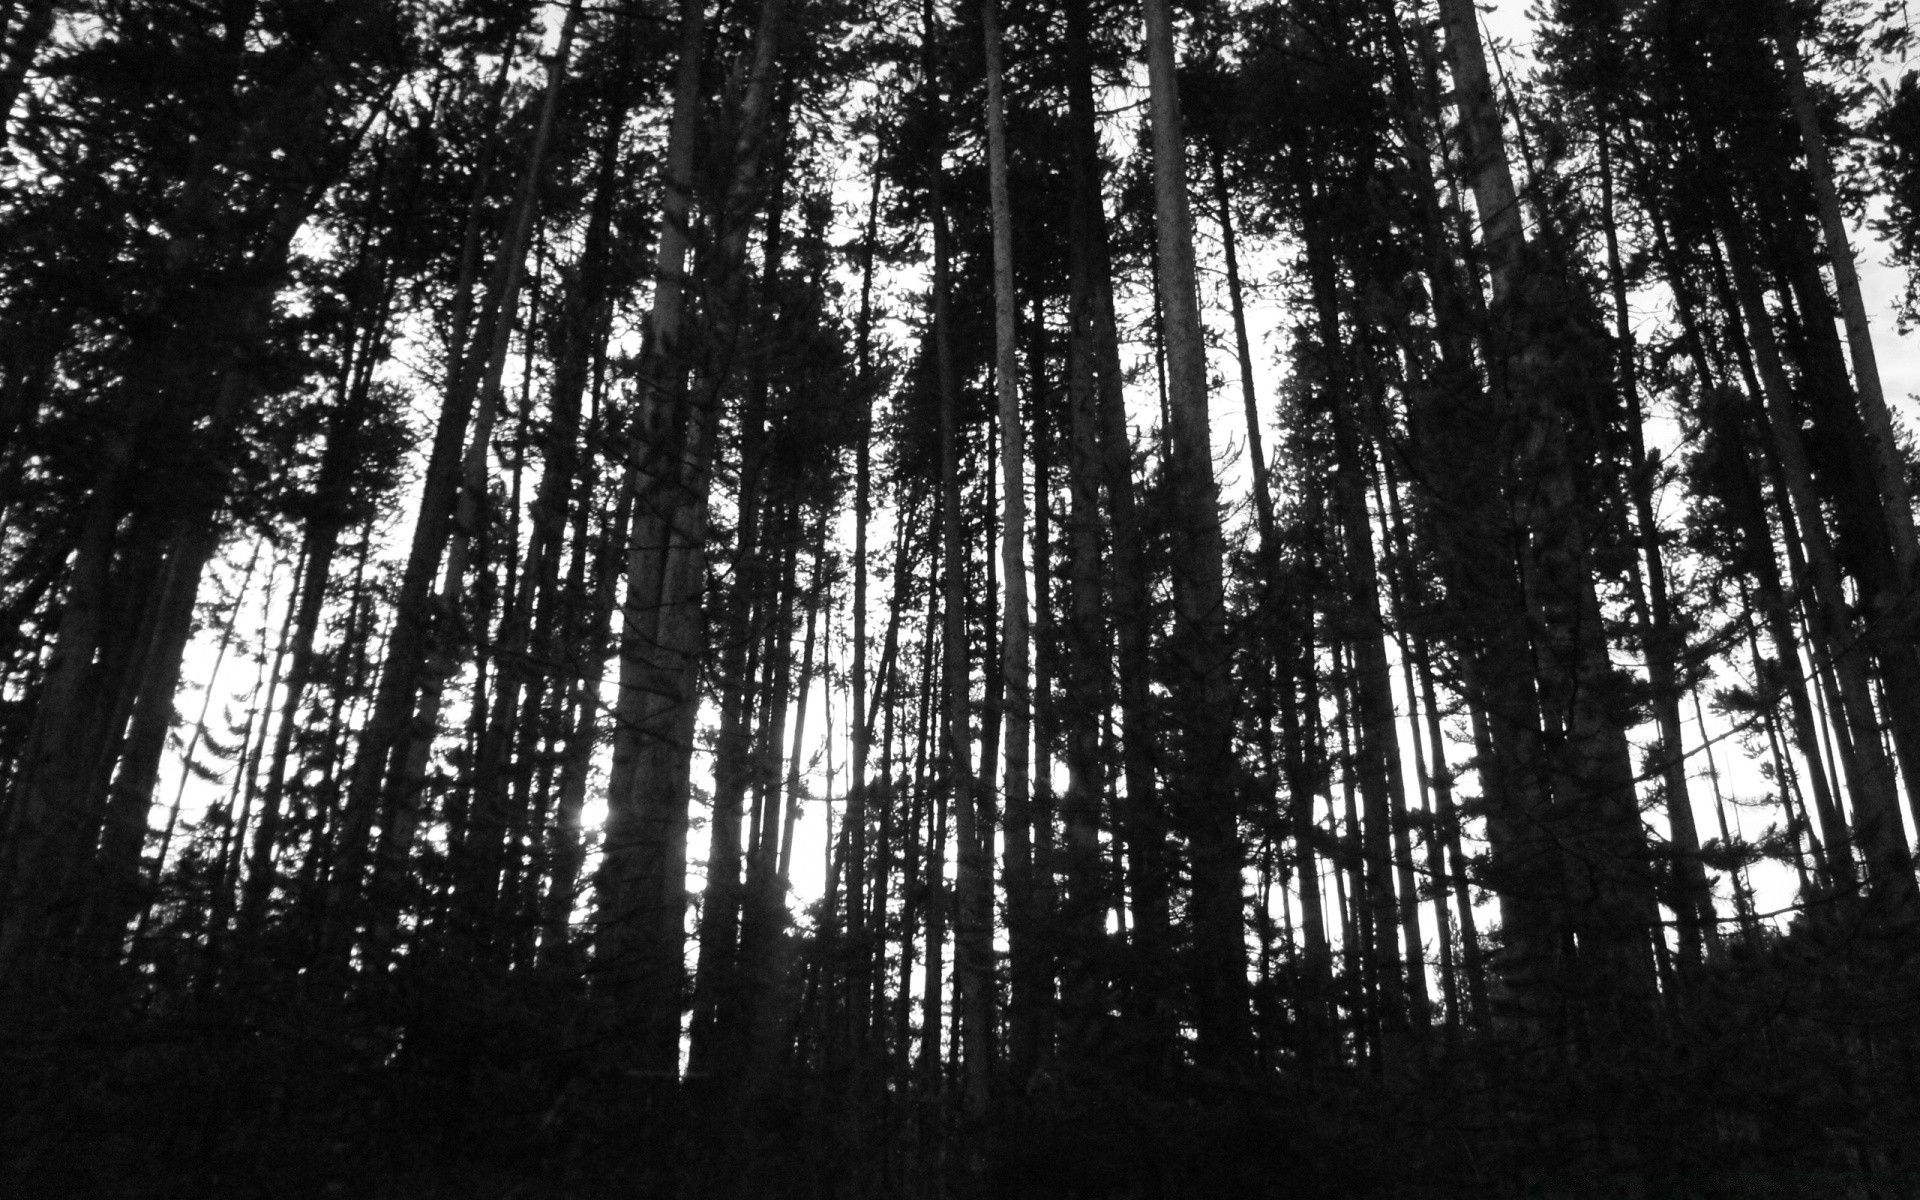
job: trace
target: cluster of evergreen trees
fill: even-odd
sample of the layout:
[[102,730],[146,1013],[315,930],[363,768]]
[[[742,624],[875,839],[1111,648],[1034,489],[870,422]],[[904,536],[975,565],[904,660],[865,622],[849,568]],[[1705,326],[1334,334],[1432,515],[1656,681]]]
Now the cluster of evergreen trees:
[[0,31],[0,1166],[16,1194],[927,1196],[1574,1195],[1572,1179],[1630,1194],[1830,1195],[1915,1165],[1920,1005],[1920,560],[1913,456],[1886,394],[1856,265],[1868,253],[1920,265],[1920,84],[1876,85],[1910,45],[1904,5],[1853,0],[1554,0],[1538,13],[1537,72],[1515,80],[1470,0],[828,2],[665,0],[7,0]]

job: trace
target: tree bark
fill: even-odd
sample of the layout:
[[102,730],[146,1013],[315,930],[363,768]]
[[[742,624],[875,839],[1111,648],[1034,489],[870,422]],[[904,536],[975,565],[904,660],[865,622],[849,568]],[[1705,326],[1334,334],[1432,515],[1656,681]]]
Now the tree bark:
[[[944,196],[943,170],[936,162],[931,179],[935,249],[934,288],[934,338],[939,397],[939,431],[943,545],[942,562],[943,600],[942,659],[946,690],[942,734],[945,782],[956,842],[954,979],[956,1015],[961,1030],[962,1106],[974,1118],[984,1113],[991,1063],[991,873],[984,861],[971,749],[971,682],[965,620],[968,589],[967,538],[960,475],[959,383],[953,357],[951,302],[951,242]],[[934,981],[933,956],[929,956],[929,980]]]
[[[626,545],[627,585],[619,644],[619,685],[602,862],[596,880],[594,955],[599,981],[640,1069],[669,1078],[678,1075],[685,877],[675,866],[685,830],[671,798],[660,812],[647,788],[649,741],[671,737],[673,721],[662,722],[659,707],[677,695],[688,674],[678,662],[657,661],[662,631],[665,537],[657,491],[668,468],[664,441],[671,410],[685,404],[685,345],[686,280],[706,15],[704,0],[683,0],[672,112],[664,161],[662,211],[655,248],[654,283],[628,469],[621,486],[633,511]],[[670,771],[653,786],[671,789],[675,781]]]
[[1630,495],[1647,579],[1642,602],[1635,572],[1635,592],[1642,626],[1641,643],[1661,736],[1659,768],[1665,791],[1674,879],[1673,891],[1682,960],[1699,962],[1716,929],[1711,889],[1699,853],[1699,839],[1687,783],[1683,725],[1679,705],[1684,642],[1674,623],[1659,529],[1653,513],[1652,494],[1656,464],[1649,458],[1644,435],[1634,342],[1629,315],[1627,289],[1615,217],[1610,127],[1603,122],[1598,131],[1602,201],[1600,210],[1615,325],[1617,385],[1627,414],[1629,471],[1625,482]]
[[[1038,1058],[1036,1015],[1043,967],[1038,954],[1029,773],[1031,729],[1029,602],[1025,548],[1027,514],[1024,429],[1018,387],[1017,299],[1014,281],[1013,217],[1008,189],[1008,154],[1001,39],[996,0],[985,0],[982,11],[986,77],[990,207],[992,216],[996,354],[995,371],[999,416],[1002,486],[1001,540],[1002,582],[1001,657],[1004,724],[1004,784],[1002,799],[1006,847],[1005,881],[1012,978],[1008,1006],[1009,1035],[1014,1061],[1027,1071]],[[983,1092],[969,1099],[983,1112],[987,1097]],[[990,861],[991,831],[980,848]],[[974,1088],[985,1082],[984,1072],[968,1081]],[[1016,1073],[1015,1086],[1024,1086],[1024,1076]]]
[[1138,1017],[1157,1027],[1154,1035],[1164,1041],[1173,1035],[1154,990],[1172,978],[1171,871],[1166,815],[1158,798],[1157,763],[1160,745],[1152,699],[1151,608],[1144,539],[1133,477],[1133,446],[1127,422],[1113,293],[1112,257],[1101,187],[1102,172],[1094,106],[1088,0],[1067,0],[1065,21],[1074,209],[1087,275],[1087,333],[1093,378],[1101,486],[1105,488],[1111,524],[1110,584],[1116,640],[1123,797],[1114,838],[1116,855],[1124,847],[1136,984],[1129,1005]]
[[[1390,1075],[1405,1067],[1408,1033],[1422,1016],[1417,1007],[1425,1002],[1424,972],[1417,966],[1420,944],[1414,896],[1396,897],[1395,828],[1406,812],[1400,748],[1384,642],[1385,626],[1354,409],[1358,404],[1342,336],[1331,252],[1323,220],[1309,219],[1305,238],[1333,429],[1332,496],[1343,552],[1343,591],[1349,603],[1343,637],[1354,664],[1352,723],[1357,744],[1353,768],[1364,803],[1364,819],[1358,831],[1361,868],[1356,887],[1369,912],[1372,937],[1367,949],[1378,981],[1383,1052]],[[1412,923],[1403,957],[1400,924],[1411,915]],[[1308,201],[1318,209],[1326,200],[1317,194]]]
[[1251,1037],[1245,957],[1242,871],[1244,856],[1238,825],[1238,773],[1232,744],[1230,659],[1225,640],[1224,543],[1212,466],[1204,340],[1198,307],[1172,19],[1168,0],[1144,0],[1153,150],[1157,251],[1163,300],[1172,437],[1168,470],[1169,496],[1179,536],[1172,559],[1178,630],[1174,653],[1179,675],[1174,691],[1184,708],[1177,818],[1188,838],[1191,857],[1191,918],[1197,963],[1192,984],[1200,1056],[1216,1067],[1237,1071],[1251,1062]]
[[846,819],[849,836],[848,866],[846,871],[848,944],[852,949],[853,977],[849,982],[849,1041],[856,1063],[863,1060],[874,981],[869,965],[867,918],[869,765],[873,724],[868,708],[869,681],[867,608],[869,591],[868,540],[872,503],[871,441],[877,388],[872,360],[873,292],[881,178],[877,161],[870,166],[871,184],[863,245],[859,317],[856,329],[856,365],[861,406],[856,446],[851,671],[853,708],[849,716],[851,774]]

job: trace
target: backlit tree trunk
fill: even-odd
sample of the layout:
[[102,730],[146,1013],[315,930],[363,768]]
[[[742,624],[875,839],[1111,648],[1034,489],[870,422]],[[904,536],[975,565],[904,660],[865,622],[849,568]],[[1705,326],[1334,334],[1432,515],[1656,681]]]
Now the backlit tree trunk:
[[1225,638],[1224,551],[1217,483],[1213,475],[1204,341],[1198,306],[1172,18],[1167,0],[1144,0],[1150,91],[1157,251],[1168,362],[1168,403],[1173,422],[1167,486],[1179,536],[1172,556],[1178,629],[1172,650],[1176,663],[1175,693],[1181,704],[1182,761],[1173,794],[1175,823],[1187,834],[1191,857],[1191,920],[1196,962],[1191,982],[1201,1054],[1218,1066],[1239,1068],[1250,1060],[1251,1041],[1243,927],[1242,848],[1238,823],[1239,780],[1230,719],[1231,664]]

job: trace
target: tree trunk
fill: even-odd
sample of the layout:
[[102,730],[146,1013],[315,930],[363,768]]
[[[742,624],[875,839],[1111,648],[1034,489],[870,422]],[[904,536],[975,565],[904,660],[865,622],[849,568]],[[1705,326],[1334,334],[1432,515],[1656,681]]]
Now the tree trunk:
[[[871,183],[863,246],[860,304],[856,335],[856,365],[861,405],[856,445],[853,584],[852,709],[849,719],[851,773],[846,820],[849,833],[847,880],[847,933],[854,976],[849,982],[849,1041],[856,1064],[863,1061],[874,979],[870,969],[867,922],[869,764],[873,723],[868,710],[869,679],[867,606],[869,585],[868,538],[872,504],[871,442],[877,388],[872,360],[873,290],[881,179],[878,162],[870,165]],[[904,545],[904,530],[896,535]]]
[[1243,405],[1256,515],[1261,541],[1261,553],[1270,575],[1275,561],[1275,515],[1253,375],[1253,362],[1243,300],[1235,233],[1232,217],[1232,200],[1222,163],[1222,156],[1217,150],[1210,161],[1217,217],[1220,228]]
[[1230,715],[1231,665],[1225,637],[1224,544],[1212,465],[1204,340],[1198,307],[1171,13],[1167,0],[1144,0],[1155,188],[1157,250],[1163,299],[1172,436],[1167,482],[1178,537],[1172,559],[1178,628],[1173,656],[1178,664],[1174,690],[1184,710],[1178,820],[1187,835],[1191,856],[1191,919],[1197,968],[1192,980],[1200,1055],[1217,1067],[1236,1070],[1250,1064],[1251,1036],[1245,963],[1242,870],[1245,860],[1238,827],[1238,791]]
[[[996,363],[1002,482],[1001,552],[1003,593],[1001,628],[1004,730],[1004,787],[1002,798],[1007,857],[1005,873],[1012,976],[1008,1006],[1009,1038],[1016,1067],[1014,1085],[1024,1087],[1024,1075],[1038,1059],[1036,1015],[1042,986],[1034,890],[1033,834],[1029,784],[1031,727],[1030,640],[1027,609],[1025,440],[1018,389],[1017,299],[1014,289],[1013,219],[1008,191],[1008,156],[1001,39],[996,0],[985,0],[982,11],[986,74],[990,204],[992,212]],[[983,1091],[969,1097],[978,1116],[988,1099]],[[969,1076],[970,1088],[985,1084],[985,1071]],[[991,860],[991,831],[979,848]],[[979,1049],[985,1054],[987,1041],[983,1030]]]
[[1634,572],[1636,602],[1640,610],[1642,650],[1661,736],[1659,768],[1665,791],[1674,878],[1673,897],[1682,960],[1698,963],[1716,930],[1711,889],[1699,853],[1699,839],[1687,783],[1683,726],[1679,704],[1685,646],[1673,620],[1663,552],[1651,501],[1656,463],[1649,458],[1644,435],[1634,341],[1629,315],[1626,277],[1622,262],[1614,210],[1611,128],[1604,122],[1598,130],[1602,202],[1600,210],[1615,325],[1617,385],[1627,414],[1629,465],[1626,486],[1630,494],[1646,576],[1645,599]]
[[621,615],[619,686],[602,862],[596,880],[595,961],[601,984],[640,1069],[670,1077],[678,1075],[682,973],[684,878],[672,865],[684,831],[671,801],[661,813],[645,792],[649,741],[670,736],[671,728],[662,728],[658,707],[682,682],[677,663],[656,663],[655,648],[662,643],[663,562],[666,536],[655,491],[666,456],[661,443],[668,412],[684,403],[686,278],[706,14],[704,0],[683,0],[673,105],[664,162],[662,212],[655,249],[654,284],[628,470],[621,487],[633,509],[627,545],[627,591]]
[[[1306,236],[1321,351],[1329,384],[1335,458],[1331,489],[1344,551],[1344,592],[1350,605],[1346,639],[1354,664],[1354,724],[1357,746],[1355,772],[1364,804],[1364,822],[1358,832],[1363,869],[1359,882],[1372,922],[1371,962],[1379,980],[1384,1053],[1390,1073],[1405,1066],[1407,1033],[1424,1020],[1425,982],[1415,895],[1396,896],[1396,863],[1412,866],[1394,844],[1404,829],[1407,812],[1397,720],[1394,715],[1377,560],[1367,511],[1365,470],[1358,442],[1355,410],[1359,403],[1341,334],[1333,267],[1321,220],[1312,220]],[[1405,933],[1405,957],[1399,939]]]
[[[769,367],[764,353],[754,354],[741,415],[734,581],[718,610],[720,725],[715,746],[715,782],[706,888],[700,914],[689,1059],[690,1072],[708,1072],[718,1037],[737,1042],[738,1037],[720,1035],[716,1023],[743,993],[739,959],[743,906],[754,889],[742,890],[741,824],[747,792],[757,784],[763,798],[778,769],[766,759],[777,759],[784,716],[785,675],[780,675],[768,704],[762,704],[762,743],[758,768],[753,733],[756,671],[764,662],[783,672],[790,660],[791,606],[798,525],[784,532],[778,518],[779,506],[767,498],[767,465],[775,447],[768,427]],[[779,179],[763,245],[762,310],[770,311],[775,298],[782,250],[781,221],[785,191],[784,171]],[[786,562],[784,577],[776,564]]]
[[1094,357],[1092,259],[1085,204],[1079,199],[1087,183],[1078,155],[1073,156],[1075,196],[1069,239],[1069,334],[1068,359],[1069,446],[1067,703],[1062,710],[1068,783],[1061,802],[1064,899],[1061,910],[1061,970],[1068,1046],[1077,1048],[1104,1004],[1092,953],[1105,934],[1101,918],[1108,900],[1099,842],[1100,812],[1106,777],[1101,745],[1102,714],[1112,706],[1107,672],[1110,644],[1104,619],[1100,542],[1104,521],[1097,492],[1102,465]]
[[[1116,637],[1124,799],[1114,839],[1116,854],[1124,845],[1136,980],[1164,981],[1171,978],[1171,872],[1165,814],[1157,798],[1156,764],[1160,748],[1152,701],[1151,605],[1142,528],[1133,480],[1133,447],[1126,416],[1112,285],[1112,259],[1101,185],[1102,171],[1093,95],[1088,0],[1066,0],[1069,115],[1075,211],[1087,271],[1089,340],[1102,486],[1106,489],[1112,535],[1110,573]],[[1135,984],[1130,1005],[1138,1017],[1158,1026],[1154,1035],[1164,1041],[1172,1036],[1163,1007],[1145,984]]]
[[[1033,793],[1029,819],[1031,831],[1032,926],[1028,932],[1032,956],[1033,1035],[1025,1046],[1015,1042],[1010,1048],[1010,1064],[1015,1079],[1028,1080],[1042,1060],[1049,1058],[1055,1030],[1059,907],[1055,865],[1053,760],[1058,725],[1054,686],[1058,663],[1053,556],[1053,512],[1056,403],[1050,395],[1048,379],[1049,341],[1044,300],[1036,296],[1029,329],[1028,372],[1033,434],[1033,507],[1034,615],[1033,732],[1034,736]],[[1030,1050],[1033,1058],[1024,1062],[1020,1056]]]
[[[946,706],[942,725],[946,792],[953,817],[956,844],[954,977],[956,1016],[961,1029],[963,1074],[962,1101],[965,1111],[977,1118],[984,1111],[991,1065],[991,870],[982,859],[987,850],[979,824],[971,746],[971,683],[965,619],[968,590],[967,541],[960,475],[959,383],[953,358],[951,303],[951,240],[944,197],[943,168],[935,164],[931,180],[935,249],[933,292],[935,354],[940,407],[939,428],[943,547],[942,559],[943,603],[942,656]],[[934,956],[929,955],[929,989],[935,989]]]

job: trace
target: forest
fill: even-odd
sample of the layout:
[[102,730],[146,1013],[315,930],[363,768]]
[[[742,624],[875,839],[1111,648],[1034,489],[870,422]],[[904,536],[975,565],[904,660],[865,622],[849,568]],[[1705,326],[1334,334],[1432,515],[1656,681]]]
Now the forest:
[[0,0],[0,1190],[13,1197],[1070,1199],[1920,1197],[1920,455],[1903,419],[1920,311],[1920,77],[1907,4],[1889,0],[1268,0]]

